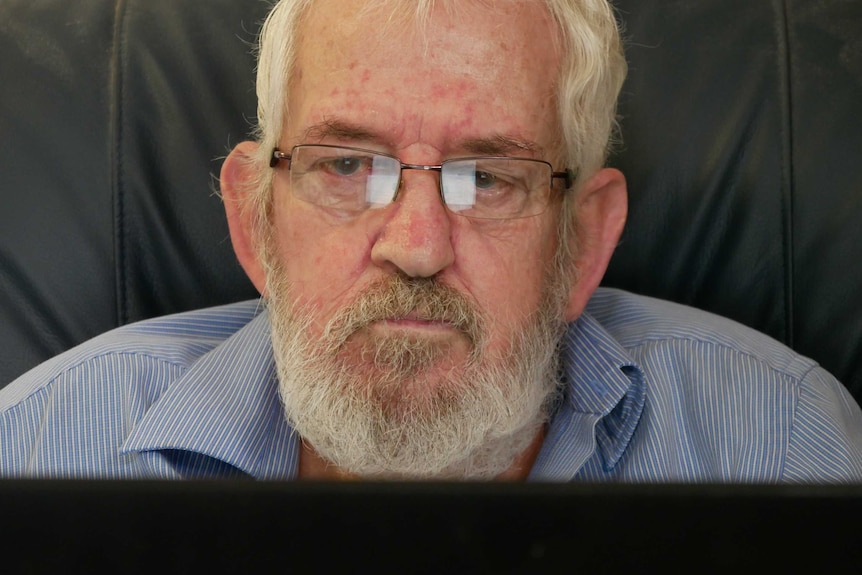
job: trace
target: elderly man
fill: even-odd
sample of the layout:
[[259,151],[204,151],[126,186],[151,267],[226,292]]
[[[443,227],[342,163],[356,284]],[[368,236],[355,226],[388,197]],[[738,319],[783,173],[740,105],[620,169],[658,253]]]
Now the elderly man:
[[621,173],[603,167],[625,67],[613,13],[606,0],[528,0],[516,2],[369,0],[282,0],[263,27],[258,75],[259,125],[257,141],[239,144],[222,165],[221,184],[234,250],[267,305],[250,302],[143,322],[109,333],[40,366],[0,392],[0,474],[15,476],[338,478],[442,478],[661,481],[842,481],[862,479],[862,413],[839,383],[814,363],[737,324],[690,309],[598,287],[626,219],[626,187]]

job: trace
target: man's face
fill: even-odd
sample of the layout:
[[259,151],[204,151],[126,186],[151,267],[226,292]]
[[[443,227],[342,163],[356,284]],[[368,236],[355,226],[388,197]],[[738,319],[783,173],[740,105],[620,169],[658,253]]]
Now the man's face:
[[[425,445],[401,455],[399,446],[425,441],[441,444],[440,433],[413,441],[412,427],[433,427],[436,419],[460,419],[446,424],[472,435],[474,412],[490,401],[487,393],[499,397],[499,412],[528,410],[502,432],[491,427],[473,444],[487,444],[500,433],[523,436],[510,451],[525,448],[523,437],[533,437],[542,418],[541,408],[553,390],[553,346],[563,318],[566,281],[550,271],[557,244],[558,205],[537,216],[507,221],[473,220],[449,212],[440,199],[438,173],[405,170],[398,200],[386,207],[351,216],[311,205],[292,196],[288,169],[279,169],[274,179],[271,251],[275,270],[268,279],[283,396],[292,420],[311,412],[319,387],[329,386],[331,410],[346,409],[339,398],[348,395],[377,418],[362,431],[348,430],[351,407],[330,418],[329,428],[343,421],[346,435],[389,435],[389,443],[376,451],[386,460],[433,458]],[[357,0],[316,0],[302,26],[288,105],[289,115],[279,146],[283,150],[309,143],[355,146],[395,155],[404,163],[431,164],[462,156],[501,155],[545,159],[560,170],[553,83],[559,68],[552,23],[539,4],[524,2],[498,3],[491,9],[460,1],[449,11],[436,7],[425,27],[388,20],[387,9],[365,10]],[[342,465],[339,443],[323,437],[340,431],[305,430],[300,422],[297,429],[320,453]],[[415,463],[391,466],[354,462],[355,472],[421,474]],[[432,475],[458,458],[452,455],[427,473]]]

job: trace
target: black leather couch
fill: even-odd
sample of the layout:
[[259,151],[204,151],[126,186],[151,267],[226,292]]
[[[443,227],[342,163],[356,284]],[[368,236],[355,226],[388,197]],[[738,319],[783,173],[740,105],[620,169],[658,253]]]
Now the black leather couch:
[[[252,43],[269,4],[260,0],[0,0],[0,386],[51,356],[110,328],[143,318],[256,296],[232,254],[214,177],[228,148],[245,138],[255,114]],[[630,178],[631,218],[605,283],[707,309],[753,326],[818,360],[862,399],[862,0],[616,0],[627,39],[631,72],[621,98],[623,144],[611,160]]]

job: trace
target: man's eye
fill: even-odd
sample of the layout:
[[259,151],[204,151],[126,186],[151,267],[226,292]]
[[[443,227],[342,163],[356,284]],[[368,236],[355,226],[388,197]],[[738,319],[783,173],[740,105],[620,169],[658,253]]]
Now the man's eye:
[[490,171],[476,170],[474,179],[476,192],[475,203],[479,207],[498,209],[518,203],[524,202],[529,194],[528,189],[524,184],[523,179],[517,175],[501,171]]
[[484,171],[476,171],[475,176],[475,185],[477,189],[489,189],[494,187],[498,183],[498,179],[495,175],[490,172]]
[[324,170],[333,174],[341,176],[351,176],[359,173],[367,162],[363,158],[355,157],[349,157],[345,156],[331,159],[320,162],[320,167]]

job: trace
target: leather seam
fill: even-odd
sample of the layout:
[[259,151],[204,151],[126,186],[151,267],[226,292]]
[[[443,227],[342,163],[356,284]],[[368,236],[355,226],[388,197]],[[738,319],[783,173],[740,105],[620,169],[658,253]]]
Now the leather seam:
[[784,263],[783,281],[784,285],[784,307],[785,343],[792,348],[795,346],[794,303],[795,268],[794,231],[793,227],[794,215],[793,148],[792,95],[791,60],[789,32],[788,4],[786,0],[775,0],[776,28],[776,63],[779,81],[778,90],[780,104],[781,178],[780,196],[782,209],[782,247]]
[[123,152],[123,118],[125,50],[125,24],[126,0],[117,0],[114,12],[114,26],[112,43],[110,87],[110,137],[112,142],[110,159],[111,169],[113,204],[113,217],[114,229],[113,240],[115,275],[115,303],[116,325],[122,325],[128,322],[127,288],[125,204],[123,178],[124,161]]

